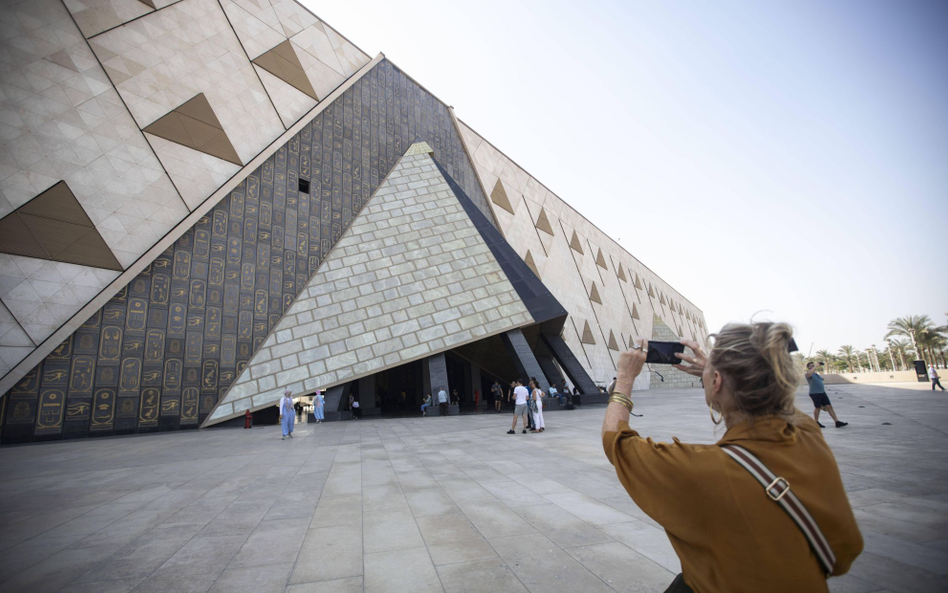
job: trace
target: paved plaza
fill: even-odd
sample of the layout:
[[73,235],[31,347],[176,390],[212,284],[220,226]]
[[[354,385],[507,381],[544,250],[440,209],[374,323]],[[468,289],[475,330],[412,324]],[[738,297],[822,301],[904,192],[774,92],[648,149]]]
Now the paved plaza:
[[[604,407],[596,406],[570,412],[548,412],[545,434],[507,435],[510,413],[440,418],[384,419],[297,425],[296,439],[281,442],[277,426],[166,434],[2,448],[0,455],[0,589],[4,592],[249,592],[260,593],[480,591],[662,592],[680,568],[663,531],[630,501],[601,451],[599,433]],[[833,593],[948,591],[948,396],[919,384],[893,386],[830,386],[830,398],[849,427],[824,431],[838,459],[867,547],[848,576],[830,580]],[[657,438],[711,443],[716,437],[699,389],[637,392],[633,426]],[[800,407],[810,412],[809,399],[801,392]]]

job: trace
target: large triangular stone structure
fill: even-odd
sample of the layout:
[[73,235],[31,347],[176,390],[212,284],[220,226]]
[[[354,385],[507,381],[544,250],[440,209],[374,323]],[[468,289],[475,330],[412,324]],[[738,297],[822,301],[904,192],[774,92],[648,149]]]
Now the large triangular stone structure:
[[278,402],[284,387],[300,394],[325,389],[532,323],[536,321],[473,222],[456,194],[426,148],[412,148],[402,157],[268,337],[203,425],[208,426]]

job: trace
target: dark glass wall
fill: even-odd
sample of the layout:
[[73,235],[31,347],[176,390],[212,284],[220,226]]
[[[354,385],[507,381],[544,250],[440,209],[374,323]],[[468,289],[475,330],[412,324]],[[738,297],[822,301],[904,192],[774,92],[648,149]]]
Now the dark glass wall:
[[[447,108],[388,62],[383,60],[256,170],[10,390],[3,397],[2,443],[197,428],[228,388],[392,167],[414,141],[427,141],[442,165],[486,215],[494,221]],[[309,193],[299,192],[299,179],[309,181]]]

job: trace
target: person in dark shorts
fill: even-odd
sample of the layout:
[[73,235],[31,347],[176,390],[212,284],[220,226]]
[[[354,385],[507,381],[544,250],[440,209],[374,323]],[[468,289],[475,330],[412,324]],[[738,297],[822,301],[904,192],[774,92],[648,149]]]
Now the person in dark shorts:
[[826,427],[818,422],[821,410],[826,410],[834,420],[837,428],[847,426],[848,422],[840,422],[825,391],[823,378],[817,371],[815,363],[809,361],[805,375],[809,385],[809,394],[815,406],[814,418],[821,429]]
[[491,388],[491,396],[493,400],[496,414],[500,412],[503,401],[503,391],[499,381],[495,380]]

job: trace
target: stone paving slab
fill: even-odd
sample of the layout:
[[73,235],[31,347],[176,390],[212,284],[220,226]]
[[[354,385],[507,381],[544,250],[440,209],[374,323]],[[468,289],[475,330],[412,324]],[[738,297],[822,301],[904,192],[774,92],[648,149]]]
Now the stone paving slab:
[[[281,442],[279,426],[211,429],[206,431],[6,447],[0,450],[0,590],[6,592],[204,592],[561,591],[662,592],[681,566],[662,530],[627,497],[602,452],[599,435],[603,406],[549,415],[545,434],[507,435],[510,413],[427,418],[380,419],[297,425],[296,438]],[[829,581],[832,593],[910,593],[948,590],[948,397],[921,384],[828,386],[833,405],[850,427],[827,430],[867,547],[848,575]],[[700,389],[637,392],[635,427],[656,439],[713,442],[724,430],[711,425]],[[809,413],[812,404],[801,390],[797,404]]]

